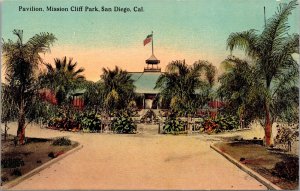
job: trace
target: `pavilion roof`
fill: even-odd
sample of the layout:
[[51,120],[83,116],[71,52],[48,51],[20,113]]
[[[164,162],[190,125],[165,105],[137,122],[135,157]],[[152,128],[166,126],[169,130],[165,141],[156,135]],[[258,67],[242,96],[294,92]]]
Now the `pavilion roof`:
[[159,89],[154,89],[157,80],[161,74],[160,72],[131,72],[129,73],[133,76],[130,77],[134,80],[134,84],[136,88],[134,92],[138,93],[156,94],[160,92]]

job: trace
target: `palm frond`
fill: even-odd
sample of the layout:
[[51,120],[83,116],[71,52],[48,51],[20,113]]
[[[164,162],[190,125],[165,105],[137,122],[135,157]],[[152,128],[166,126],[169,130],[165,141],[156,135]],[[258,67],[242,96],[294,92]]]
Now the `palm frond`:
[[259,47],[257,42],[258,36],[256,33],[256,30],[252,29],[250,30],[241,32],[231,33],[227,40],[227,49],[228,49],[232,52],[234,48],[237,48],[245,51],[246,54],[252,57],[258,57],[256,56],[260,55],[260,47]]

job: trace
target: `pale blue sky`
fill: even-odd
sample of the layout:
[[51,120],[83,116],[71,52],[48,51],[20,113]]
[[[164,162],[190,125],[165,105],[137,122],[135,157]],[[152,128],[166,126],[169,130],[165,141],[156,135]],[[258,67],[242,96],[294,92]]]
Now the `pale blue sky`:
[[[182,0],[178,1],[174,0],[121,0],[117,1],[99,0],[58,0],[38,1],[28,0],[22,1],[8,0],[4,0],[3,7],[3,19],[2,34],[4,39],[13,38],[11,31],[14,29],[23,29],[25,38],[28,38],[39,32],[49,32],[54,33],[58,40],[55,44],[55,48],[63,47],[67,54],[74,52],[66,47],[71,47],[84,50],[101,49],[122,51],[119,56],[126,54],[126,51],[134,51],[140,52],[150,56],[150,47],[143,47],[142,41],[153,29],[154,33],[154,40],[157,57],[162,57],[163,65],[173,60],[187,57],[191,62],[200,59],[208,60],[217,65],[229,54],[226,50],[226,40],[231,32],[237,32],[252,29],[257,29],[260,33],[264,25],[263,8],[266,5],[266,14],[268,18],[274,14],[279,3],[288,1],[283,0],[279,1],[273,0]],[[45,6],[56,6],[69,7],[73,5],[108,7],[118,6],[123,7],[143,6],[145,12],[141,13],[107,13],[93,12],[89,13],[83,12],[18,12],[18,6],[28,6],[47,7]],[[290,33],[296,32],[299,33],[299,5],[289,18],[291,28]],[[108,66],[101,62],[106,55],[97,54],[93,55],[98,58],[92,62],[98,62],[102,66]],[[143,64],[143,58],[136,57],[136,61],[142,63],[136,67],[136,71],[142,70]],[[135,60],[134,58],[130,59],[125,58],[124,63],[128,65]],[[78,59],[83,62],[84,55],[78,55]],[[86,64],[82,63],[84,67],[90,67]],[[74,57],[75,60],[77,55],[67,55]],[[113,63],[115,59],[110,54]],[[93,57],[92,52],[87,56]],[[176,57],[179,51],[181,56]],[[115,61],[119,63],[120,59]],[[135,66],[129,66],[130,69]],[[173,50],[174,54],[170,54]]]

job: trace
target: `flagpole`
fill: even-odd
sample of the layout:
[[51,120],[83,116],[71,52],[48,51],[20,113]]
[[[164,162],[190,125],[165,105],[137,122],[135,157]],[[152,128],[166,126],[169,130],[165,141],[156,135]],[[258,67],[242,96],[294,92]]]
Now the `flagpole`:
[[264,19],[265,29],[266,27],[266,10],[264,5]]
[[154,51],[153,46],[153,30],[152,32],[152,56]]

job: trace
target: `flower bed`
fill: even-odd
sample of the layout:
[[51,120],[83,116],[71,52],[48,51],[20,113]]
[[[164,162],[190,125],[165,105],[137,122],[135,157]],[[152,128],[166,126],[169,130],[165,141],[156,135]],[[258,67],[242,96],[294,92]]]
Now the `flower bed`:
[[229,155],[235,159],[258,173],[262,176],[281,188],[285,190],[295,190],[299,188],[298,181],[299,177],[298,173],[299,169],[299,161],[298,156],[276,152],[272,152],[266,149],[264,146],[248,142],[240,141],[241,142],[221,143],[217,143],[215,146],[219,148],[223,152]]

